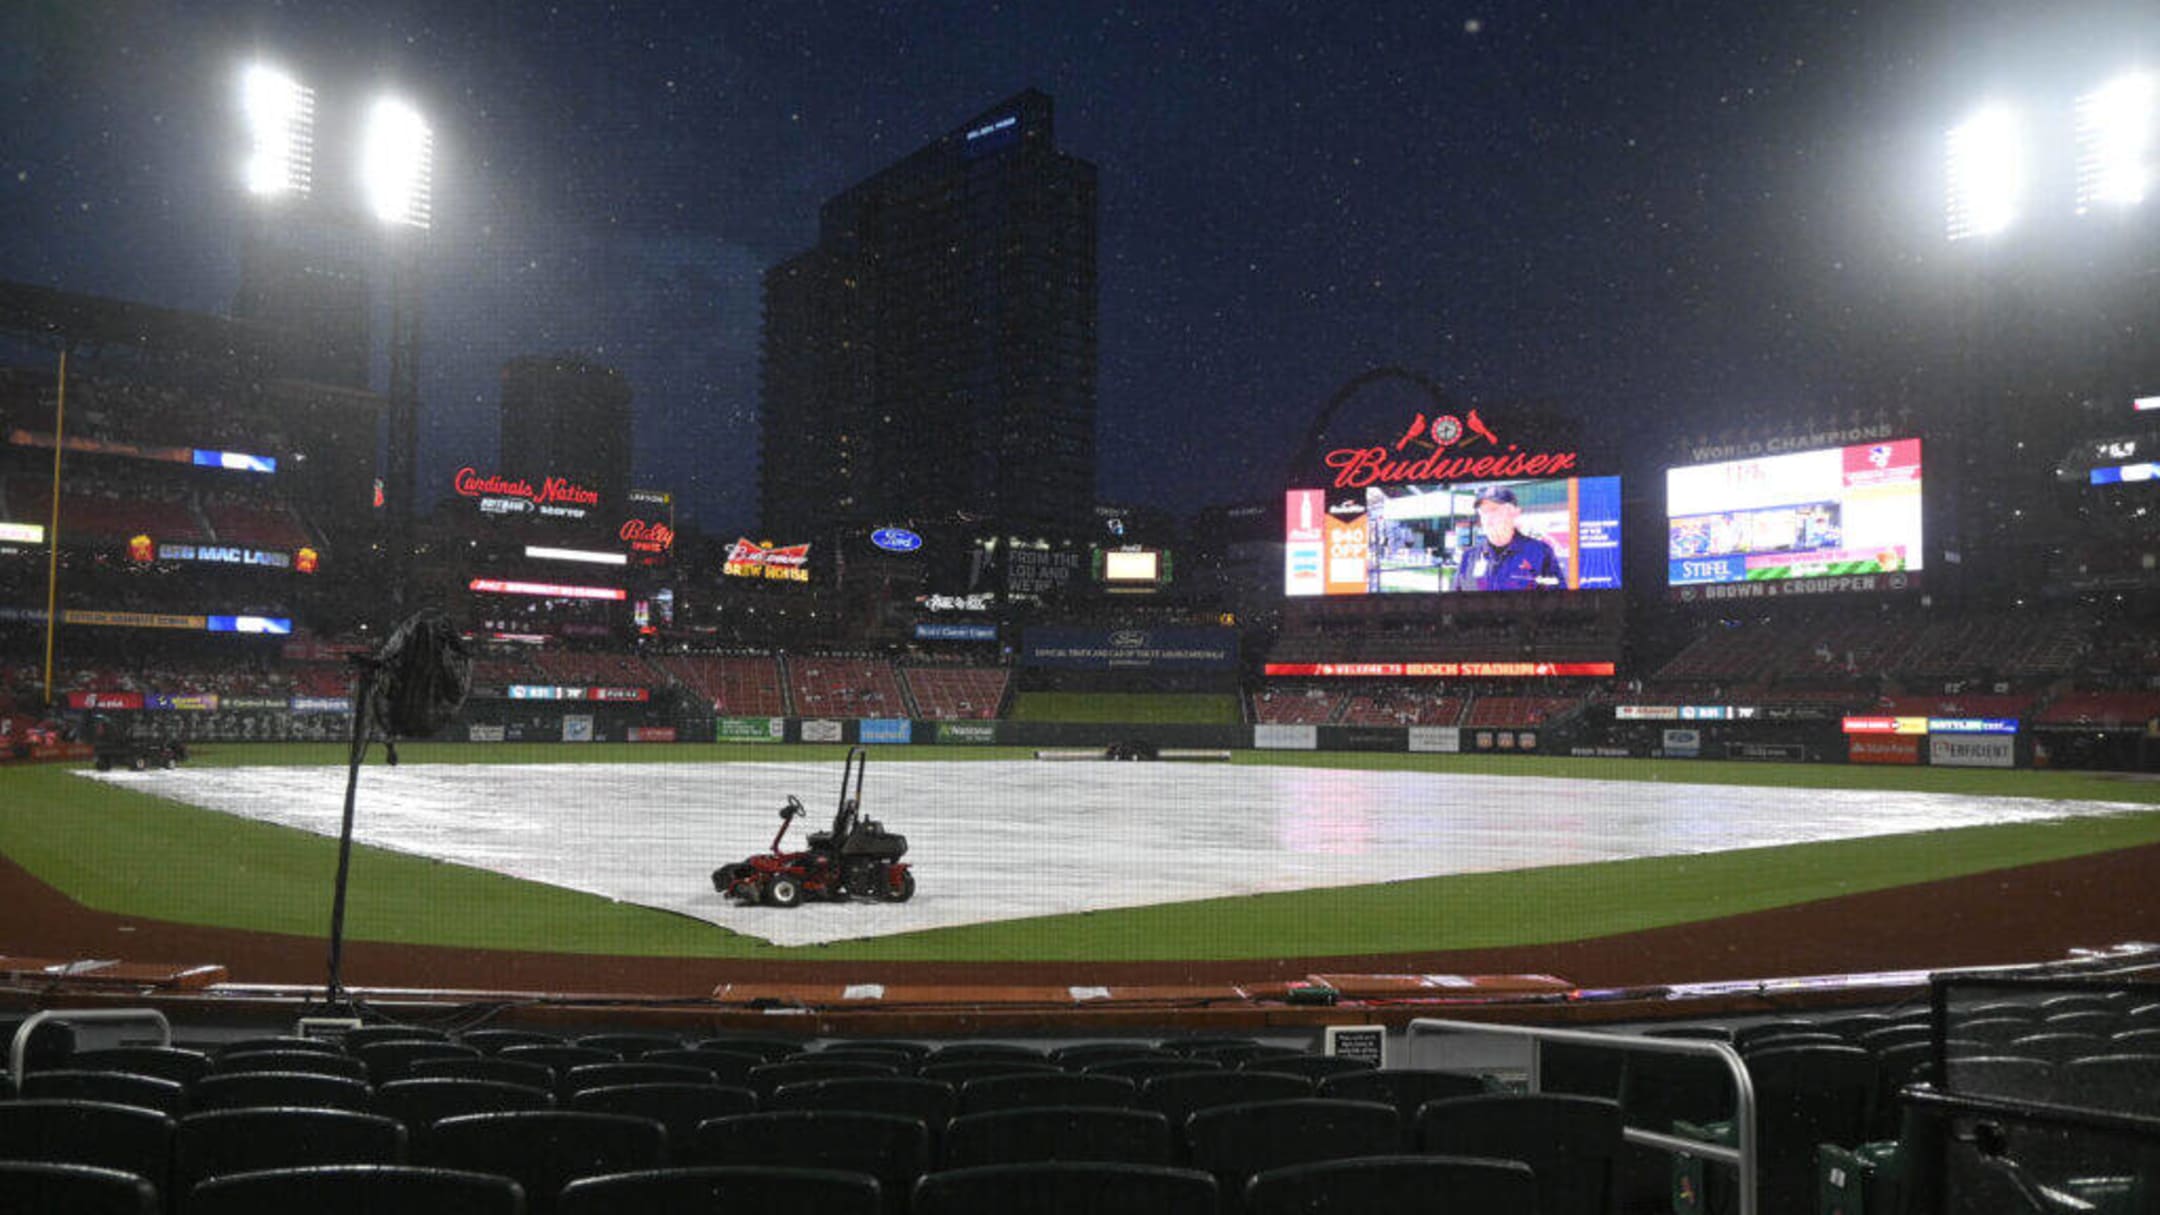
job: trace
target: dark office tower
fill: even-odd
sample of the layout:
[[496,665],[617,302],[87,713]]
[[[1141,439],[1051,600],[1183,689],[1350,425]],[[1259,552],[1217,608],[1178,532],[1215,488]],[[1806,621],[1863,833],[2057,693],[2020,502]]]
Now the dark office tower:
[[630,487],[632,436],[631,387],[615,369],[571,356],[523,356],[509,360],[503,368],[500,417],[501,475],[538,484],[544,477],[562,477],[599,492],[602,510],[619,510]]
[[823,205],[818,246],[770,269],[765,276],[761,476],[764,531],[776,537],[806,535],[848,525],[947,518],[962,512],[1011,527],[1084,528],[1092,509],[1096,468],[1097,276],[1096,169],[1054,146],[1051,98],[1031,90],[1000,104]]

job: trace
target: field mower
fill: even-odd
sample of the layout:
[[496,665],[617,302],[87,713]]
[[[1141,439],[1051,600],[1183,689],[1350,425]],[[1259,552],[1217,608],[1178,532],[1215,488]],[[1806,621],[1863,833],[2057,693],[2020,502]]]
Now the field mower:
[[781,825],[768,852],[713,871],[714,889],[735,900],[792,908],[806,899],[845,900],[857,895],[882,901],[907,902],[916,890],[910,867],[901,861],[907,850],[906,837],[886,832],[878,822],[859,813],[867,750],[854,746],[846,758],[836,814],[830,831],[811,833],[805,851],[781,852],[781,841],[794,820],[808,811],[796,796],[790,795],[780,813]]

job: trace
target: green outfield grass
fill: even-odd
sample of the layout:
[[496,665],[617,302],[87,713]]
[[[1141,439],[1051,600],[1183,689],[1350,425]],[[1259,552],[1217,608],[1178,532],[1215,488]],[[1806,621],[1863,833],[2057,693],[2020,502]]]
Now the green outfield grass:
[[1011,720],[1036,722],[1237,725],[1242,719],[1238,698],[1233,694],[1023,692],[1016,695]]
[[[1852,893],[2160,842],[2160,783],[2079,773],[1507,757],[1246,753],[1238,761],[1447,772],[1494,771],[1584,778],[1899,789],[2116,801],[2154,807],[2104,818],[1966,829],[1696,856],[1614,862],[1205,901],[945,929],[827,946],[781,949],[687,918],[443,863],[365,848],[356,850],[347,931],[352,939],[469,947],[653,956],[960,961],[1218,959],[1385,953],[1553,942],[1707,919]],[[319,936],[325,931],[335,841],[156,798],[42,767],[0,773],[0,852],[89,907],[146,918]],[[759,746],[539,746],[439,744],[403,748],[404,762],[532,762],[836,761],[845,748]],[[200,765],[335,764],[343,757],[338,746],[228,746],[203,747]],[[965,760],[1024,756],[1012,748],[879,747],[879,760]]]

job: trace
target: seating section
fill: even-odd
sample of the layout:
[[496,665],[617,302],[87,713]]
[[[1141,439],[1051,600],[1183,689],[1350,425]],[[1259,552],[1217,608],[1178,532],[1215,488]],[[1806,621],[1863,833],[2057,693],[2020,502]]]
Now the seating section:
[[[62,1035],[34,1054],[19,1097],[0,1096],[0,1209],[170,1212],[414,1210],[565,1212],[574,1215],[731,1207],[785,1193],[829,1211],[888,1215],[1005,1210],[1213,1213],[1425,1209],[1607,1213],[1615,1209],[1670,1209],[1676,1159],[1625,1145],[1622,1126],[1663,1126],[1679,1137],[1730,1143],[1733,1096],[1721,1060],[1569,1048],[1620,1063],[1609,1075],[1551,1049],[1539,1061],[1545,1093],[1510,1092],[1498,1077],[1369,1065],[1228,1035],[1079,1042],[1045,1050],[1018,1044],[855,1039],[817,1043],[747,1034],[693,1040],[649,1030],[568,1038],[533,1029],[434,1030],[385,1024],[355,1031],[343,1044],[271,1036],[206,1047],[78,1049]],[[1796,1017],[1656,1032],[1729,1042],[1747,1064],[1756,1094],[1762,1211],[1798,1215],[1815,1210],[1818,1144],[1848,1153],[1878,1134],[1899,1085],[1925,1072],[1933,1047],[1924,1011]],[[2070,1094],[2150,1116],[2160,1085],[2160,1005],[2086,995],[1958,1009],[1944,1085],[1954,1092],[2059,1102]],[[1680,1156],[1678,1186],[1714,1211],[1730,1205],[1730,1176]]]
[[1466,702],[1465,697],[1442,695],[1410,689],[1350,695],[1338,720],[1343,724],[1395,726],[1448,726],[1460,724]]
[[1256,724],[1285,725],[1317,725],[1331,723],[1344,704],[1345,696],[1339,689],[1306,688],[1290,685],[1262,689],[1252,697],[1253,716]]
[[901,672],[915,701],[920,718],[948,720],[994,720],[1005,695],[1010,675],[1007,669],[934,666],[905,667]]
[[806,716],[896,718],[910,715],[893,665],[881,660],[823,657],[802,657],[785,660],[789,690],[797,713]]
[[1583,702],[1576,698],[1521,696],[1481,696],[1472,704],[1465,725],[1472,727],[1534,727],[1544,725],[1580,707]]
[[202,499],[202,512],[209,522],[216,542],[232,545],[289,550],[294,550],[313,543],[307,529],[291,509],[283,504],[227,494],[205,494]]
[[626,654],[547,649],[534,653],[534,663],[547,683],[573,686],[577,685],[609,687],[649,687],[659,682],[654,672],[638,657]]
[[778,660],[769,656],[668,655],[655,659],[656,665],[667,675],[688,688],[716,712],[731,716],[782,716],[788,712]]

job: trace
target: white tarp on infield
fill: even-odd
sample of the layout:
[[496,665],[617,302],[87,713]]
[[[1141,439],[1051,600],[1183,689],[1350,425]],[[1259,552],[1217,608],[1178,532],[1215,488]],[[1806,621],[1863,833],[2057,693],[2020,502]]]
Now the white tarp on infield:
[[[730,904],[711,888],[710,871],[768,846],[786,793],[797,793],[812,811],[788,835],[794,847],[830,822],[840,771],[838,763],[440,765],[370,766],[361,774],[357,841],[686,914],[786,946],[965,924],[1246,894],[2136,811],[2136,805],[1894,792],[1764,788],[1218,764],[893,761],[869,768],[864,809],[907,838],[920,892],[910,904],[809,904],[790,911]],[[336,837],[342,812],[344,768],[257,767],[82,774],[174,800]]]

